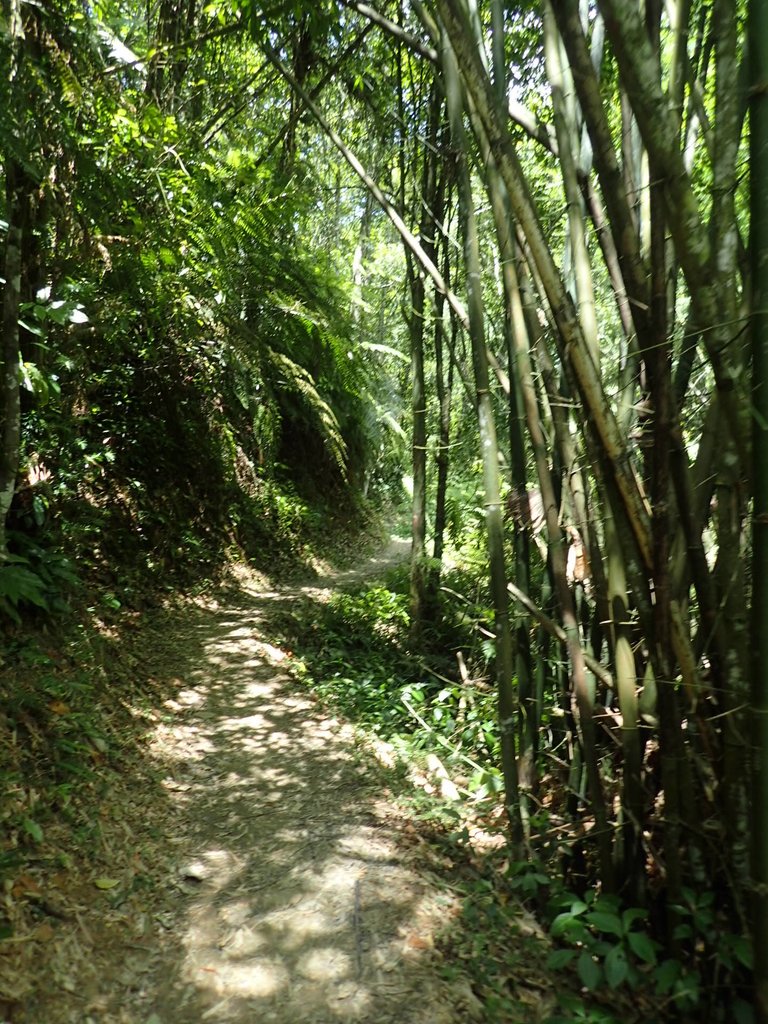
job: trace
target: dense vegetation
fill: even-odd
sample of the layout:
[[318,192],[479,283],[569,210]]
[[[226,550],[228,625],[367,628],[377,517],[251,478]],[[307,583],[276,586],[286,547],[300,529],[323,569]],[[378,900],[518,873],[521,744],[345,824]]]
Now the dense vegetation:
[[[317,537],[409,495],[412,545],[409,576],[340,601],[290,630],[303,674],[329,699],[401,745],[407,760],[430,749],[459,781],[464,806],[448,814],[460,829],[468,811],[504,818],[507,870],[494,876],[499,899],[510,888],[538,909],[560,946],[552,963],[572,966],[588,991],[641,991],[653,1017],[768,1021],[767,650],[765,537],[768,340],[765,313],[768,29],[764,2],[753,2],[750,58],[743,5],[733,2],[469,3],[459,0],[404,4],[158,1],[154,4],[4,1],[2,38],[3,312],[0,465],[0,613],[8,642],[1,727],[15,730],[57,695],[19,697],[13,674],[30,661],[40,624],[69,630],[213,577],[227,560],[244,558],[263,568],[308,566]],[[33,843],[39,831],[23,809],[5,821]],[[501,1020],[514,1003],[501,980],[493,997]]]

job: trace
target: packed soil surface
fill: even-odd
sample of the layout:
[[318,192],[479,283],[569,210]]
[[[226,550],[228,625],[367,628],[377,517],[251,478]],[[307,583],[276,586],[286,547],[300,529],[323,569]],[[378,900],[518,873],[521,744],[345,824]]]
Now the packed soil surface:
[[323,710],[288,670],[290,655],[270,641],[269,618],[309,597],[316,601],[339,586],[372,576],[408,553],[404,542],[398,542],[353,573],[331,573],[306,585],[267,590],[263,581],[245,572],[225,593],[168,615],[148,638],[154,653],[137,659],[137,671],[154,672],[175,684],[160,706],[132,709],[148,726],[148,742],[134,768],[113,779],[100,795],[99,820],[81,839],[94,845],[82,866],[74,855],[62,867],[47,865],[16,878],[12,899],[35,902],[37,925],[12,939],[0,961],[0,1020],[21,1024],[322,1024],[359,1021],[399,1024],[450,1024],[483,1018],[482,1008],[460,968],[445,969],[435,938],[457,914],[457,898],[446,875],[426,854],[417,829],[389,795],[367,747],[351,727]]

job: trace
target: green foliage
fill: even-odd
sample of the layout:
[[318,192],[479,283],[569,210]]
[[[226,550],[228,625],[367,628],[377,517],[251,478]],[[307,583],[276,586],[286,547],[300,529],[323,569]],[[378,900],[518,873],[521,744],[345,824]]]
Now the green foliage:
[[[17,741],[11,746],[4,746],[5,753],[12,755],[2,765],[2,780],[7,799],[2,817],[3,830],[7,839],[15,834],[19,846],[42,845],[46,838],[45,826],[53,809],[60,818],[69,817],[71,801],[80,787],[92,781],[96,767],[109,759],[112,745],[106,731],[103,710],[99,706],[98,672],[92,665],[78,671],[62,670],[56,659],[33,640],[22,638],[6,646],[4,667],[13,671],[16,685],[4,689],[0,695],[0,717]],[[5,850],[0,856],[0,873],[14,865]]]
[[[259,443],[272,441],[272,457],[282,460],[291,441],[295,445],[297,428],[306,420],[319,439],[331,462],[325,468],[346,475],[349,452],[343,431],[361,411],[354,408],[362,381],[360,362],[354,354],[340,311],[344,299],[325,263],[299,254],[290,244],[277,247],[274,238],[286,236],[285,205],[270,194],[270,180],[257,176],[247,185],[235,186],[230,152],[228,167],[203,166],[193,190],[187,182],[187,203],[179,224],[188,239],[181,271],[187,270],[199,316],[218,324],[222,359],[232,370],[232,386],[239,404],[249,413]],[[272,438],[259,437],[259,428],[266,422]],[[237,175],[243,174],[241,165],[236,163]]]
[[301,633],[292,637],[291,641],[316,692],[346,714],[388,736],[410,729],[409,717],[398,696],[410,690],[410,684],[404,682],[416,667],[403,649],[407,635],[407,595],[376,585],[353,594],[343,594],[333,597],[327,606],[305,606],[301,619]]
[[26,604],[47,610],[48,606],[44,592],[43,582],[40,577],[22,564],[26,560],[10,555],[5,564],[0,567],[0,609],[17,622],[22,622],[17,609]]
[[9,547],[11,552],[0,566],[0,611],[17,623],[21,624],[21,613],[26,609],[35,608],[45,612],[60,612],[66,609],[68,596],[80,583],[72,562],[59,551],[44,547],[22,533],[12,531],[9,535]]
[[[622,905],[618,897],[587,890],[582,897],[566,890],[559,876],[548,866],[532,860],[511,863],[505,878],[496,880],[497,897],[507,888],[547,922],[552,945],[546,957],[547,967],[565,980],[557,995],[561,1011],[548,1018],[548,1024],[563,1024],[574,1021],[614,1022],[626,1018],[615,1012],[617,1001],[642,999],[646,1019],[688,1019],[689,1014],[703,1014],[706,1020],[752,1022],[749,1001],[739,993],[746,992],[744,971],[751,969],[751,949],[748,939],[716,928],[712,893],[697,898],[692,890],[685,889],[686,904],[677,909],[681,922],[675,937],[688,948],[678,947],[678,957],[670,957],[654,935],[647,909]],[[718,983],[707,979],[729,978],[729,989],[734,995],[726,1012],[719,1006]],[[474,930],[478,904],[491,899],[489,891],[482,899],[473,891],[466,923]],[[487,977],[484,982],[498,988],[500,982]]]
[[582,984],[591,992],[606,984],[612,990],[626,983],[631,987],[637,987],[640,983],[647,984],[649,970],[656,966],[658,946],[644,931],[638,929],[639,923],[647,919],[647,912],[636,907],[621,911],[618,898],[589,893],[582,900],[563,897],[570,903],[553,919],[550,929],[553,937],[569,944],[572,948],[555,952],[550,959],[550,966],[560,968],[574,961]]
[[324,699],[345,714],[388,739],[396,738],[418,759],[425,750],[436,751],[450,763],[455,763],[467,780],[466,785],[476,799],[495,798],[502,786],[497,766],[498,740],[493,691],[482,679],[469,686],[456,678],[456,663],[444,654],[449,635],[451,648],[461,639],[472,645],[477,620],[466,614],[463,604],[459,618],[453,619],[450,605],[445,605],[440,635],[433,637],[436,654],[430,657],[421,652],[415,656],[408,651],[409,603],[407,569],[396,569],[389,573],[387,581],[332,597],[328,604],[307,604],[285,625],[291,645],[299,660],[301,677]]
[[[590,993],[623,990],[640,993],[656,1002],[660,1015],[664,1006],[684,1014],[707,1012],[707,1019],[726,1020],[717,1004],[717,992],[708,992],[704,977],[714,968],[715,977],[731,976],[733,989],[738,990],[744,969],[751,970],[751,948],[748,939],[723,932],[713,936],[712,894],[706,894],[694,903],[677,909],[683,923],[676,930],[677,940],[691,940],[688,955],[681,951],[678,957],[664,957],[664,947],[651,935],[648,911],[642,908],[623,907],[617,897],[589,891],[581,899],[555,885],[549,903],[550,935],[561,946],[548,955],[548,966],[554,970],[574,969],[582,987]],[[751,1011],[744,999],[737,999],[739,1020],[751,1021]],[[712,959],[701,957],[706,945],[710,947]],[[687,899],[695,900],[694,892],[686,889]],[[575,1016],[577,1020],[594,1018]],[[522,870],[523,879],[530,872]]]
[[[55,371],[29,371],[35,403],[24,424],[26,451],[36,451],[54,471],[55,514],[66,513],[65,541],[74,551],[84,545],[93,564],[130,562],[139,571],[166,575],[183,554],[185,571],[205,569],[222,556],[233,530],[248,555],[257,558],[269,545],[300,557],[305,538],[306,507],[290,478],[307,482],[316,493],[342,493],[349,460],[339,416],[351,431],[357,416],[354,378],[344,344],[321,327],[336,300],[324,283],[301,279],[300,261],[287,256],[277,268],[272,257],[274,220],[253,215],[248,230],[234,230],[206,255],[187,244],[185,257],[175,256],[161,230],[146,238],[137,263],[132,250],[117,252],[101,285],[68,283],[57,298],[35,312],[57,350]],[[206,172],[197,183],[179,183],[189,209],[162,230],[176,231],[212,208],[207,190],[213,187]],[[76,317],[79,326],[90,317],[97,344],[84,346],[72,334],[71,315],[86,303],[90,314]],[[235,314],[247,300],[253,308],[251,326]],[[234,278],[239,254],[248,253],[252,261]],[[273,267],[271,277],[280,294],[267,294],[267,266]],[[319,393],[326,388],[339,412]],[[219,290],[228,281],[226,302]]]
[[[576,1021],[598,1024],[617,1024],[628,1017],[619,1009],[620,992],[612,992],[613,1006],[603,1007],[591,991],[581,992],[582,980],[570,967],[571,959],[550,953],[546,939],[532,924],[517,899],[516,894],[529,895],[533,886],[549,887],[550,878],[530,862],[511,864],[509,876],[500,863],[494,872],[492,855],[479,862],[479,874],[473,873],[462,882],[463,900],[455,954],[471,964],[474,990],[481,996],[489,1024],[506,1024],[510,1021],[542,1020],[549,1024],[571,1024]],[[549,969],[549,979],[542,985],[542,965],[546,961]],[[558,1010],[550,1016],[543,1015],[556,1000]]]
[[603,1008],[587,1004],[580,996],[567,994],[559,994],[558,1000],[560,1007],[567,1012],[567,1016],[559,1014],[548,1017],[544,1024],[586,1024],[620,1024],[620,1018]]
[[[253,78],[252,55],[231,40],[193,48],[184,58],[186,100],[179,108],[168,90],[146,88],[154,24],[143,25],[142,16],[106,2],[84,12],[71,5],[28,9],[28,38],[44,42],[28,54],[30,118],[21,132],[4,133],[5,148],[30,165],[30,193],[39,196],[28,210],[35,250],[22,282],[24,418],[21,457],[42,459],[52,473],[47,512],[63,526],[45,537],[31,531],[45,557],[3,569],[2,610],[9,616],[52,599],[46,572],[55,551],[64,550],[128,601],[141,575],[163,580],[209,573],[235,545],[264,564],[304,558],[314,507],[352,506],[350,483],[363,479],[370,423],[365,368],[351,333],[348,296],[326,248],[313,245],[314,187],[323,184],[295,159],[292,170],[304,187],[291,187],[278,155],[260,142],[281,117],[269,103],[263,108],[264,131],[254,128],[253,112],[226,118],[226,131],[209,133],[211,112],[240,104],[238,74]],[[145,70],[126,65],[122,39],[135,48]]]

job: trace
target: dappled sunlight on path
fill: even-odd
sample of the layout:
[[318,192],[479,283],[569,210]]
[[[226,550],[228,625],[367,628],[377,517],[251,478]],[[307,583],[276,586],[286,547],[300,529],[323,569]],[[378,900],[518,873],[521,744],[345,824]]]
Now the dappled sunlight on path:
[[272,619],[327,599],[333,589],[367,579],[407,556],[408,543],[394,540],[382,554],[347,573],[324,572],[306,585],[274,590],[244,569],[226,593],[174,612],[146,631],[140,664],[145,664],[147,692],[162,694],[163,707],[131,709],[141,723],[152,722],[146,757],[107,778],[92,831],[93,857],[65,875],[60,926],[49,928],[38,974],[51,980],[20,997],[14,1024],[340,1024],[369,1021],[379,1024],[454,1024],[482,1017],[480,1005],[455,964],[450,982],[443,974],[434,936],[453,921],[458,903],[447,881],[435,875],[417,846],[405,844],[397,829],[411,827],[388,798],[380,772],[350,726],[325,713],[289,671],[289,654],[269,641]]
[[244,570],[225,596],[192,605],[147,633],[148,669],[163,707],[134,711],[141,721],[153,721],[147,756],[133,773],[116,774],[101,803],[104,825],[96,834],[95,865],[71,873],[62,926],[52,931],[44,965],[51,984],[27,995],[17,1024],[286,1024],[342,1024],[375,1020],[377,1024],[456,1024],[483,1016],[468,983],[455,966],[451,982],[443,974],[434,936],[454,919],[458,902],[448,883],[432,873],[417,845],[409,847],[400,836],[404,816],[389,800],[380,773],[350,726],[325,713],[288,671],[290,655],[269,642],[271,615],[300,614],[304,603],[327,599],[332,589],[369,578],[407,555],[408,543],[396,541],[379,557],[346,574],[322,574],[308,585],[272,591]]
[[[205,656],[174,703],[175,717],[157,731],[153,751],[170,770],[165,785],[173,799],[184,806],[192,855],[179,868],[187,903],[177,926],[183,954],[160,986],[146,987],[139,1000],[163,1022],[223,1021],[330,1022],[359,1020],[433,1022],[467,1019],[458,991],[441,982],[429,955],[433,930],[451,911],[453,900],[407,866],[375,809],[376,801],[349,728],[322,714],[279,664],[283,654],[262,641],[255,630],[257,607],[229,608],[197,626],[196,644]],[[272,594],[261,601],[287,600]]]

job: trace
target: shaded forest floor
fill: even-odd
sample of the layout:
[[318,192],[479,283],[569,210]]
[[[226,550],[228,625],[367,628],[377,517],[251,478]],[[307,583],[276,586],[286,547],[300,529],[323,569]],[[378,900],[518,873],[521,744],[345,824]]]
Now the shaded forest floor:
[[[45,841],[24,855],[23,844],[5,887],[6,938],[0,945],[0,1020],[20,1024],[221,1024],[366,1021],[443,1024],[469,1020],[544,1020],[551,1005],[545,980],[523,991],[519,1016],[490,1017],[472,988],[471,963],[452,933],[459,927],[461,870],[429,827],[410,816],[396,796],[397,786],[352,727],[325,712],[290,674],[290,654],[272,641],[271,621],[306,599],[323,600],[331,589],[372,577],[408,554],[402,540],[352,572],[332,572],[313,581],[272,589],[264,578],[242,570],[213,595],[148,617],[115,663],[115,730],[139,732],[143,740],[112,763],[95,743],[96,771],[58,820],[45,821]],[[120,700],[126,671],[134,678],[129,698]],[[63,705],[53,710],[63,718],[73,710]]]

